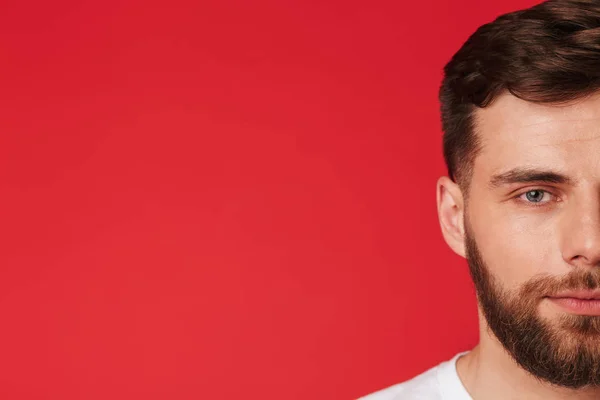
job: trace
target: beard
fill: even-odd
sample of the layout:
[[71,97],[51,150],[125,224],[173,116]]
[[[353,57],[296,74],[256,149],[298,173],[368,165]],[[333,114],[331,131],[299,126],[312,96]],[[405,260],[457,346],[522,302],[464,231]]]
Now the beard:
[[465,235],[466,257],[475,287],[479,304],[488,325],[492,332],[518,365],[542,381],[565,388],[580,388],[586,386],[600,386],[600,317],[570,314],[564,313],[551,320],[543,318],[538,312],[538,305],[545,297],[565,290],[594,289],[600,288],[600,268],[584,270],[573,267],[572,272],[563,277],[537,276],[528,281],[517,290],[511,291],[505,290],[492,274],[483,259],[468,223],[465,218]]

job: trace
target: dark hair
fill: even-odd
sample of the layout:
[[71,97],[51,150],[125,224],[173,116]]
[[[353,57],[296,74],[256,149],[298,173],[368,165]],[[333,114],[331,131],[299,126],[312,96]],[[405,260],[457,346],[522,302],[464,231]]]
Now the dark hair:
[[443,149],[449,176],[460,185],[463,191],[468,191],[474,160],[481,146],[475,131],[474,114],[476,107],[486,107],[503,92],[507,91],[523,100],[539,103],[563,103],[585,97],[600,89],[600,0],[550,0],[527,9],[505,14],[478,28],[455,54],[444,68],[444,76],[440,91],[442,128],[444,132]]

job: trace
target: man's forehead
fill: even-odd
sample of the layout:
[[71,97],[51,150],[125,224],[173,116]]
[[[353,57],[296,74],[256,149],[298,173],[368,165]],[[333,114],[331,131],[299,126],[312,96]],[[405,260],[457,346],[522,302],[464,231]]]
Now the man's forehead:
[[[539,132],[551,131],[553,126],[570,127],[576,128],[581,127],[589,127],[597,124],[600,119],[600,92],[562,104],[547,104],[535,103],[523,100],[507,92],[503,92],[490,106],[475,110],[475,120],[480,132],[484,134],[488,132],[502,131],[508,134],[514,131],[522,131],[534,133]],[[568,138],[570,132],[564,132],[564,137]],[[485,139],[493,138],[498,135],[491,135]]]
[[536,166],[542,169],[552,167],[564,170],[581,168],[583,176],[589,172],[596,174],[596,170],[585,172],[585,169],[600,167],[600,95],[596,94],[561,105],[538,104],[522,100],[505,92],[489,106],[475,111],[475,132],[480,142],[480,150],[476,158],[476,170],[485,169],[487,175],[512,168],[526,166]]

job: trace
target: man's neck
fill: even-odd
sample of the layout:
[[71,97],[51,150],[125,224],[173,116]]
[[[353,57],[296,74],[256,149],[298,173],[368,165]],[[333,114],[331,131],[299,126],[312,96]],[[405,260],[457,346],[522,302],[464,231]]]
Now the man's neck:
[[516,363],[492,333],[488,331],[487,326],[482,326],[480,333],[480,342],[472,351],[457,360],[457,372],[463,384],[474,400],[515,400],[519,399],[538,400],[591,400],[600,398],[600,388],[590,388],[574,389],[560,388],[541,381],[527,372]]

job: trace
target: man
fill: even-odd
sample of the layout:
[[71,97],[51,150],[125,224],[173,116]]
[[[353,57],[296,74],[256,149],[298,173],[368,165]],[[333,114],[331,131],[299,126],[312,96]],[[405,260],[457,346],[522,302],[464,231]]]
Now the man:
[[437,181],[437,199],[439,219],[445,241],[458,254],[467,260],[477,293],[481,342],[471,351],[462,353],[408,381],[374,393],[362,400],[419,400],[600,399],[600,0],[551,0],[528,9],[504,15],[478,29],[448,63],[440,92],[444,152],[449,174]]

